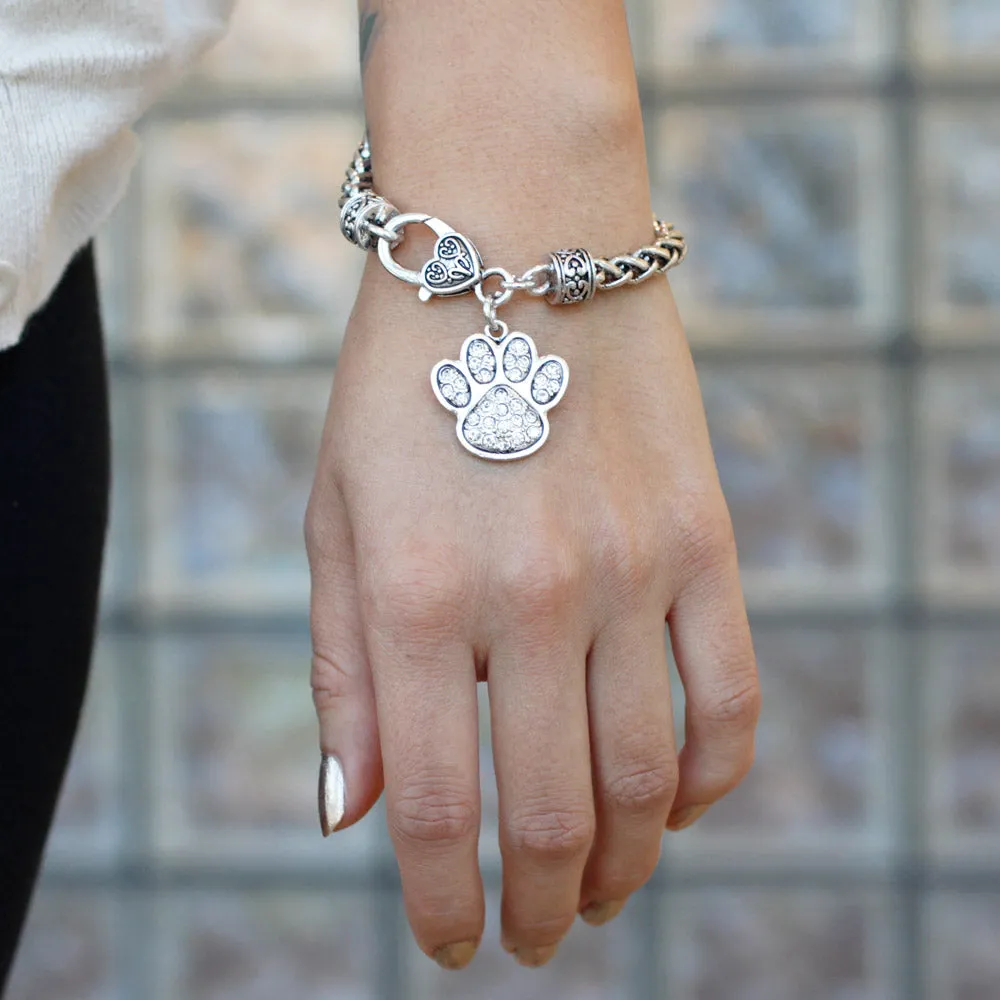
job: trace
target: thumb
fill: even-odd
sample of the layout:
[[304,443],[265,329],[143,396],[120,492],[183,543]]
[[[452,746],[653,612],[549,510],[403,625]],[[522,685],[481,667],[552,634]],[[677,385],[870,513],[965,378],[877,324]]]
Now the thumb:
[[383,780],[374,691],[362,632],[355,573],[353,538],[341,491],[331,479],[314,488],[306,518],[306,542],[311,574],[311,597],[310,616],[312,643],[311,686],[319,724],[321,759],[319,785],[320,823],[324,836],[355,823],[366,815],[382,792]]

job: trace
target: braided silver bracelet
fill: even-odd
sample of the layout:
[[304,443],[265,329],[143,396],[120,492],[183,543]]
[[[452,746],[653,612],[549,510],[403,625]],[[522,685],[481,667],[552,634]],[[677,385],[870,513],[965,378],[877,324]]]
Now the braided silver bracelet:
[[[438,402],[457,416],[456,432],[461,445],[480,458],[505,460],[524,457],[540,449],[550,433],[547,412],[559,402],[567,388],[569,371],[565,360],[555,355],[539,356],[533,339],[525,333],[512,332],[496,313],[517,291],[540,297],[557,306],[589,301],[596,292],[640,284],[660,272],[665,273],[683,260],[688,247],[682,234],[654,217],[654,242],[631,253],[608,258],[595,257],[582,247],[551,252],[548,262],[532,266],[518,277],[501,267],[484,268],[481,255],[471,240],[438,218],[422,213],[402,213],[373,190],[371,151],[366,132],[342,185],[340,225],[344,237],[363,250],[376,251],[382,264],[393,276],[419,287],[418,296],[424,303],[434,296],[453,296],[473,291],[482,304],[486,323],[482,334],[468,336],[462,346],[459,360],[441,360],[431,370],[431,385]],[[425,224],[437,237],[432,257],[417,272],[400,266],[392,256],[410,224]],[[488,293],[483,285],[494,276],[500,281],[498,290]]]

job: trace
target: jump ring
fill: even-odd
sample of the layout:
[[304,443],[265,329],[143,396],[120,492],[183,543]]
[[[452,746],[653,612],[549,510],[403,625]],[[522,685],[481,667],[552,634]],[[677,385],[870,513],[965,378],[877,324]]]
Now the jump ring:
[[376,238],[388,241],[390,245],[393,249],[401,243],[404,239],[405,235],[403,230],[392,231],[382,226],[372,223],[368,223],[366,227],[370,234]]
[[[498,308],[508,302],[513,295],[514,289],[507,287],[507,282],[515,280],[513,275],[505,269],[500,267],[492,267],[483,270],[480,282],[474,287],[474,291],[479,300],[485,304],[488,300],[494,302],[494,307]],[[501,291],[487,294],[483,289],[486,279],[495,276],[501,278]]]
[[[537,264],[525,271],[520,280],[525,283],[529,294],[540,297],[547,295],[551,288],[553,273],[551,263]],[[545,279],[541,285],[536,283],[536,278],[540,275],[544,275]]]
[[497,305],[492,297],[483,300],[483,312],[489,326],[494,328],[498,321],[496,313],[497,311]]
[[[494,323],[487,323],[484,329],[484,334],[499,342],[505,338],[509,332],[509,328],[505,321],[494,318]],[[499,329],[499,334],[495,331]]]

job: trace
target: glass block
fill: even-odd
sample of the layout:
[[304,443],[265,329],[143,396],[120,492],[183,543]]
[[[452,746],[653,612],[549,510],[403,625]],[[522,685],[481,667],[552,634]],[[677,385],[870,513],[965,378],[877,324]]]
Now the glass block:
[[115,904],[111,894],[98,890],[60,890],[42,887],[35,895],[5,995],[7,1000],[114,1000],[123,995],[117,977],[115,935]]
[[318,728],[309,688],[310,645],[306,635],[296,639],[215,636],[161,641],[154,650],[154,825],[156,845],[161,855],[175,859],[245,865],[251,864],[286,865],[321,861],[326,865],[356,868],[375,855],[384,827],[381,806],[359,823],[324,839],[320,831],[316,800],[319,760]]
[[1000,9],[993,0],[916,0],[915,35],[916,46],[922,61],[930,67],[964,75],[973,72],[997,73],[997,56],[1000,52]]
[[884,1000],[892,994],[889,981],[889,933],[887,907],[878,894],[842,891],[716,888],[671,891],[664,898],[667,933],[661,970],[664,991],[669,985],[671,995],[693,1000]]
[[320,372],[315,375],[236,376],[223,373],[157,381],[147,387],[147,475],[150,546],[145,593],[153,606],[208,610],[227,609],[240,612],[289,610],[304,615],[308,610],[309,580],[302,525],[313,476],[332,375]]
[[318,115],[307,117],[234,114],[211,120],[158,124],[147,131],[142,187],[143,239],[142,255],[143,333],[146,349],[154,354],[240,356],[285,360],[310,355],[334,356],[339,346],[366,256],[341,237],[339,230],[339,185],[364,127],[358,115]]
[[352,92],[359,88],[357,0],[284,0],[280,5],[264,0],[240,0],[234,11],[227,36],[204,57],[196,70],[196,85],[203,86],[206,81],[222,86],[254,90],[261,89],[302,88],[310,84],[325,91],[331,84]]
[[1000,208],[996,194],[996,182],[1000,172],[1000,125],[992,103],[976,111],[938,104],[924,114],[921,124],[921,156],[923,229],[931,238],[923,238],[917,262],[920,301],[918,313],[926,336],[943,341],[981,340],[994,345],[1000,325],[1000,273],[995,264],[1000,255]]
[[821,859],[823,864],[870,854],[887,843],[889,813],[888,734],[890,645],[885,634],[856,628],[756,626],[754,634],[763,698],[753,770],[740,786],[714,805],[692,829],[665,837],[668,850],[679,858],[713,856],[744,862],[752,858]]
[[629,986],[631,974],[633,942],[639,933],[633,908],[628,908],[612,923],[603,928],[593,928],[577,920],[550,963],[539,969],[523,969],[500,945],[500,896],[488,891],[486,898],[486,928],[480,949],[468,968],[459,972],[442,970],[419,950],[408,933],[407,978],[411,1000],[600,1000],[627,1000],[632,995]]
[[132,345],[134,334],[132,327],[135,283],[131,267],[135,253],[132,243],[132,218],[129,213],[129,205],[126,199],[112,214],[102,227],[95,240],[95,254],[103,330],[107,352],[113,357],[126,354]]
[[869,367],[830,366],[743,368],[701,365],[699,371],[719,474],[733,519],[747,598],[750,604],[866,601],[884,591],[888,576],[888,542],[886,498],[888,394],[882,374]]
[[971,367],[943,367],[927,372],[920,386],[920,482],[918,513],[921,518],[918,539],[924,588],[933,599],[950,605],[966,602],[995,604],[1000,594],[1000,376],[990,364]]
[[961,632],[938,634],[928,646],[927,723],[927,778],[926,813],[932,846],[938,851],[963,859],[984,857],[994,862],[1000,850],[1000,631],[971,629]]
[[371,896],[343,889],[318,891],[194,891],[172,894],[159,899],[156,1000],[232,1000],[272,1000],[285,996],[297,1000],[377,1000],[373,976],[377,948]]
[[1000,896],[993,894],[965,894],[942,892],[931,895],[928,908],[929,916],[925,949],[928,977],[927,995],[935,1000],[995,1000],[1000,974],[1000,950],[996,947],[1000,936]]
[[825,105],[772,108],[705,108],[665,111],[655,125],[651,154],[655,207],[687,234],[692,248],[686,265],[674,272],[670,278],[693,342],[792,343],[829,347],[881,337],[891,313],[889,234],[887,214],[889,183],[884,124],[875,105]]
[[862,3],[857,0],[835,0],[821,5],[802,0],[710,0],[696,5],[649,4],[653,28],[651,69],[665,76],[689,75],[699,82],[716,83],[742,73],[772,75],[789,71],[857,70],[867,68],[883,50],[885,13],[881,3]]
[[101,606],[103,613],[118,610],[134,601],[136,595],[137,557],[141,544],[136,522],[137,491],[139,486],[139,471],[136,467],[139,450],[137,412],[141,404],[136,385],[130,378],[114,374],[110,381],[110,398],[112,461],[110,512],[101,582]]
[[123,821],[122,808],[122,740],[118,677],[120,648],[114,640],[106,638],[99,641],[95,654],[88,688],[69,766],[61,791],[54,823],[47,846],[46,866],[84,866],[107,864],[121,843]]

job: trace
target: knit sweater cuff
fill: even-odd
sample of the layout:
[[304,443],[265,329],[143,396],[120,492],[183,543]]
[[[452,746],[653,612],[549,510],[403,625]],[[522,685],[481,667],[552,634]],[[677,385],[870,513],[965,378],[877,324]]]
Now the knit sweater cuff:
[[234,0],[176,0],[170,3],[137,4],[132,0],[2,0],[0,19],[0,349],[17,342],[29,317],[47,301],[73,255],[94,236],[122,195],[141,144],[131,127],[207,46],[221,36]]
[[96,149],[89,131],[96,123],[83,114],[77,97],[63,108],[41,108],[28,87],[9,87],[0,93],[0,132],[5,164],[0,170],[0,350],[17,343],[29,318],[49,299],[70,260],[81,247],[96,234],[123,194],[141,144],[130,128],[121,128]]

